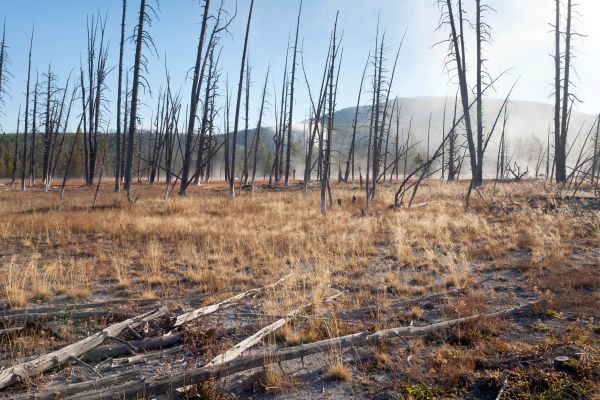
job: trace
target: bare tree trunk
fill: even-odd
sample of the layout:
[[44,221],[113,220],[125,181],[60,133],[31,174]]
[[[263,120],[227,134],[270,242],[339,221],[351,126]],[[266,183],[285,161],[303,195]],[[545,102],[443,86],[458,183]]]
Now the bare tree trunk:
[[263,89],[259,118],[254,138],[254,155],[252,177],[252,186],[254,190],[255,183],[257,164],[257,156],[260,139],[261,128],[265,102],[266,92],[269,77],[270,73],[270,69],[268,68]]
[[239,125],[239,121],[242,91],[244,78],[244,68],[246,64],[246,58],[248,43],[254,0],[251,0],[247,21],[242,57],[241,63],[237,97],[233,136],[231,154],[232,152],[231,163],[231,176],[229,182],[229,197],[233,200],[235,197],[235,192],[234,188],[235,180],[236,148],[237,138]]
[[27,164],[26,162],[27,158],[28,138],[28,128],[29,108],[30,86],[31,61],[31,57],[33,38],[33,30],[32,32],[29,54],[28,75],[26,87],[26,105],[24,122],[25,126],[24,131],[24,140],[22,156],[21,163],[21,185],[20,190],[25,191],[26,168]]
[[300,20],[302,8],[302,0],[300,0],[300,4],[298,14],[296,32],[295,36],[294,51],[292,58],[292,66],[290,88],[290,97],[288,121],[287,148],[286,158],[285,181],[284,185],[287,187],[289,183],[290,168],[291,160],[291,153],[293,141],[292,128],[293,114],[294,98],[295,78],[296,68],[297,50],[299,31]]
[[367,69],[370,59],[370,54],[369,54],[363,70],[359,91],[355,113],[352,124],[352,129],[353,129],[349,152],[346,164],[346,169],[344,177],[344,181],[347,182],[350,172],[352,175],[352,184],[354,187],[355,163],[355,146],[356,136],[358,121],[358,115],[359,111],[362,92]]
[[32,126],[32,137],[30,153],[29,164],[29,184],[32,188],[35,184],[35,174],[36,154],[36,150],[37,116],[38,95],[39,85],[37,75],[36,78],[33,103]]
[[136,35],[136,48],[133,72],[133,81],[131,99],[131,106],[128,132],[127,153],[127,157],[125,173],[125,188],[129,196],[132,184],[132,170],[134,155],[134,147],[137,118],[138,95],[140,80],[140,75],[142,52],[144,33],[144,28],[146,9],[146,0],[140,0],[140,7],[138,19],[138,27]]
[[17,175],[18,153],[18,145],[19,137],[21,110],[21,106],[19,106],[18,116],[17,121],[17,126],[15,138],[14,154],[12,162],[12,180],[11,185],[15,184],[17,179]]
[[[374,114],[373,137],[373,152],[372,179],[370,197],[373,202],[376,196],[376,190],[381,151],[380,138],[383,134],[383,127],[380,128],[380,113],[381,91],[383,80],[382,76],[383,74],[383,53],[385,33],[382,36],[379,48],[379,56],[375,55],[376,59],[379,57],[378,65],[376,61],[375,67],[377,70],[376,74],[377,78],[375,88],[375,100],[374,104],[375,108]],[[369,190],[369,185],[367,185],[367,190]]]
[[476,32],[477,38],[476,42],[477,64],[477,80],[476,84],[477,106],[477,174],[475,178],[474,186],[477,187],[483,184],[483,140],[483,109],[482,86],[482,69],[483,65],[482,48],[483,37],[481,16],[482,12],[481,4],[480,0],[476,0]]
[[115,181],[114,192],[120,192],[121,188],[121,166],[122,162],[121,155],[122,152],[121,147],[122,123],[121,118],[122,112],[121,108],[122,102],[122,86],[123,64],[124,52],[125,32],[126,22],[127,0],[123,0],[120,43],[118,74],[117,102],[116,129],[116,147],[115,170]]
[[403,173],[403,177],[406,178],[407,170],[408,157],[409,153],[408,151],[410,147],[410,139],[412,127],[413,116],[411,116],[408,129],[407,132],[407,137],[405,147],[406,148],[405,153],[404,160]]
[[[334,111],[335,106],[334,101],[334,78],[335,62],[337,51],[336,46],[337,36],[336,38],[339,10],[336,15],[332,37],[332,43],[331,60],[329,68],[329,84],[328,97],[329,95],[328,110],[327,141],[325,150],[325,154],[322,162],[323,166],[321,176],[321,203],[320,210],[322,215],[326,215],[326,194],[329,184],[329,180],[331,157],[331,144],[332,140]],[[329,190],[330,196],[331,198],[331,193]]]
[[247,58],[246,70],[245,93],[245,117],[244,138],[243,157],[242,180],[242,185],[244,186],[248,184],[248,158],[249,154],[248,143],[249,119],[249,113],[250,91],[250,85],[251,73],[250,68],[249,58]]
[[566,142],[568,130],[569,104],[569,90],[570,80],[571,54],[572,0],[568,0],[567,7],[567,23],[565,35],[565,61],[562,96],[562,117],[560,131],[559,152],[557,153],[556,168],[556,179],[557,183],[566,183],[566,160],[567,156],[566,151]]
[[4,85],[7,76],[6,71],[7,58],[6,49],[7,48],[6,43],[6,20],[4,20],[3,29],[2,40],[0,44],[0,106],[2,102],[5,90]]
[[[451,29],[451,38],[454,56],[456,62],[459,81],[459,86],[465,124],[468,147],[470,158],[471,169],[473,178],[476,179],[478,174],[478,162],[469,110],[469,100],[468,87],[466,73],[466,63],[464,60],[465,55],[464,48],[464,35],[462,26],[463,22],[462,11],[462,0],[459,0],[459,9],[460,35],[457,33],[454,15],[452,9],[452,0],[446,0],[446,4],[448,11],[448,19]],[[476,181],[474,186],[478,186]]]
[[229,140],[230,136],[229,131],[230,108],[231,102],[229,90],[228,86],[228,78],[226,81],[226,97],[225,108],[224,127],[225,131],[224,140],[224,166],[225,174],[224,179],[228,182],[230,178],[230,147]]

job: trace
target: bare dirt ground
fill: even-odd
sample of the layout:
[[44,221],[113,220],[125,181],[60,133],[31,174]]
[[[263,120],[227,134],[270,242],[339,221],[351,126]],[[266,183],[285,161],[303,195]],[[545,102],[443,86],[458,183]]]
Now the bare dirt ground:
[[[390,208],[396,185],[383,186],[375,205],[364,211],[363,193],[346,185],[333,185],[334,204],[325,218],[319,214],[317,191],[259,189],[229,202],[224,185],[217,183],[193,189],[187,198],[164,199],[164,186],[141,185],[135,203],[103,186],[96,208],[91,208],[94,189],[71,185],[62,201],[56,192],[44,193],[36,188],[22,194],[5,185],[0,192],[0,322],[0,377],[14,366],[76,342],[109,326],[143,313],[161,309],[160,318],[104,339],[102,345],[45,372],[35,370],[19,375],[18,383],[0,391],[4,398],[55,398],[150,397],[152,383],[186,376],[195,384],[178,391],[169,386],[165,396],[208,399],[246,398],[267,399],[325,398],[423,399],[446,398],[501,399],[598,399],[600,388],[600,201],[590,198],[557,198],[553,189],[540,182],[490,184],[473,196],[470,209],[465,211],[463,197],[468,184],[431,181],[423,185],[412,208]],[[192,380],[193,375],[221,354],[280,319],[283,323],[240,354],[242,360],[262,359],[260,365],[238,372],[228,370],[235,362],[221,364],[206,379]],[[325,340],[362,332],[366,335],[392,328],[412,329],[477,315],[481,316],[422,334],[394,335],[359,344],[325,346]],[[176,316],[267,285],[233,302],[177,326]],[[323,345],[322,350],[281,362],[283,355],[312,344]],[[96,382],[81,393],[74,392],[78,383]],[[484,315],[522,306],[497,318]],[[163,346],[145,346],[153,338],[161,338]],[[126,392],[135,384],[149,391]]]

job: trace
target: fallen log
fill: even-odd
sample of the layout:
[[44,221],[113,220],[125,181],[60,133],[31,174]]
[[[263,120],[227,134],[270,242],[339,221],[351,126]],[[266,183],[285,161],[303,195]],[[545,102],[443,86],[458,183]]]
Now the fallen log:
[[539,303],[537,301],[509,309],[489,314],[481,314],[452,320],[444,321],[421,327],[402,327],[383,330],[372,333],[368,332],[362,332],[301,345],[240,357],[228,363],[211,366],[206,366],[166,376],[130,382],[100,390],[73,395],[68,399],[106,399],[110,398],[131,399],[142,397],[147,398],[161,394],[175,395],[176,388],[200,383],[211,377],[220,377],[278,362],[301,358],[314,354],[327,352],[333,349],[341,349],[350,347],[377,344],[383,340],[398,337],[421,337],[437,331],[485,318],[493,318],[504,317]]
[[155,338],[131,341],[126,344],[121,343],[114,345],[108,345],[100,346],[87,352],[84,357],[85,360],[95,360],[120,356],[132,353],[132,347],[140,351],[156,350],[157,349],[169,347],[179,343],[183,340],[183,336],[178,334],[176,335],[166,335]]
[[159,317],[164,315],[164,311],[160,310],[151,312],[111,325],[100,332],[67,346],[52,352],[40,356],[34,359],[14,366],[0,372],[0,390],[13,385],[31,376],[47,371],[60,365],[72,357],[78,357],[99,345],[108,337],[116,337],[125,330],[128,326],[135,327],[142,323]]
[[91,319],[110,318],[124,320],[133,317],[133,314],[107,310],[99,310],[97,311],[91,311],[69,312],[70,311],[60,312],[34,313],[25,313],[9,315],[0,317],[0,321],[11,323],[39,322],[57,319]]
[[55,304],[33,308],[27,308],[4,310],[0,310],[0,318],[4,318],[19,314],[36,314],[56,312],[64,312],[80,310],[101,309],[108,309],[114,306],[133,305],[142,307],[145,306],[154,306],[159,304],[163,304],[167,302],[188,302],[201,300],[206,297],[205,293],[200,295],[166,297],[153,299],[116,299],[93,303],[63,304]]
[[241,300],[250,296],[255,295],[267,289],[277,286],[289,278],[289,275],[274,283],[264,287],[251,289],[218,303],[203,307],[184,313],[176,317],[173,327],[175,328],[181,326],[202,316],[213,313],[221,309],[227,308],[237,303]]
[[115,368],[123,366],[127,366],[131,365],[145,362],[149,360],[184,351],[184,346],[180,345],[175,347],[145,354],[135,355],[134,356],[117,359],[112,360],[109,365],[111,368]]
[[417,304],[449,296],[461,294],[466,292],[467,288],[458,288],[446,292],[433,294],[405,300],[392,301],[388,306],[384,307],[376,305],[368,306],[340,312],[340,315],[344,317],[356,318],[363,314],[370,313],[376,313],[388,309],[394,309],[411,306]]
[[122,374],[106,376],[100,379],[75,383],[67,385],[56,385],[47,387],[43,393],[31,394],[25,394],[11,397],[15,400],[42,400],[63,399],[67,396],[78,393],[87,392],[93,390],[97,390],[110,387],[124,383],[132,380],[143,379],[142,371],[129,371]]
[[[240,342],[224,353],[217,356],[210,362],[205,365],[208,366],[215,366],[227,363],[240,356],[246,351],[255,345],[261,342],[263,338],[276,331],[283,326],[289,321],[300,314],[311,306],[311,304],[306,304],[289,313],[286,317],[281,318],[269,325],[261,329],[251,336]],[[342,292],[323,300],[325,304],[332,302],[335,299],[343,294]]]

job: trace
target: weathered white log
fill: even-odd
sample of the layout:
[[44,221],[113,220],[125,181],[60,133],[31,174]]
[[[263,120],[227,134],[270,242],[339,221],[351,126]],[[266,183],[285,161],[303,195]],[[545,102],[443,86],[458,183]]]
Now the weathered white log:
[[178,327],[205,315],[213,313],[221,309],[227,308],[237,303],[241,300],[250,296],[255,295],[265,290],[276,286],[288,279],[289,275],[274,283],[264,287],[251,289],[218,303],[196,309],[182,314],[176,317],[173,327]]
[[116,336],[122,332],[129,326],[137,326],[142,323],[159,317],[164,315],[164,311],[160,310],[151,312],[114,324],[95,334],[53,352],[42,355],[30,361],[19,364],[0,372],[0,390],[13,385],[28,377],[47,371],[60,365],[72,357],[78,357],[90,350],[103,343],[107,337]]
[[377,344],[383,340],[398,337],[419,337],[427,334],[484,318],[491,318],[504,317],[538,303],[533,302],[506,310],[488,314],[481,314],[468,317],[445,321],[421,327],[405,327],[386,329],[374,333],[364,332],[333,338],[311,343],[258,354],[240,357],[228,363],[214,366],[207,366],[167,376],[139,381],[126,383],[106,389],[74,395],[69,399],[106,399],[110,398],[131,399],[142,397],[146,398],[163,393],[174,394],[175,390],[181,386],[197,384],[211,377],[219,377],[259,367],[277,362],[301,358],[314,354],[326,352],[335,349]]
[[[285,317],[281,318],[269,325],[261,329],[249,337],[235,345],[224,353],[217,356],[210,362],[204,366],[216,366],[222,364],[227,363],[240,356],[249,349],[262,341],[265,337],[279,329],[292,319],[299,315],[311,306],[311,304],[306,304],[292,311]],[[331,302],[344,293],[342,292],[328,298],[323,302],[326,304]]]

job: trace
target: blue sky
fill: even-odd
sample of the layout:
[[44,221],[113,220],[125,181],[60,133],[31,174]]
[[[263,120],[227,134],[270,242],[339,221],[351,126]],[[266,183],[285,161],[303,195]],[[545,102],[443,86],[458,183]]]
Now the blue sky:
[[[340,77],[338,108],[354,106],[366,55],[372,47],[378,16],[387,32],[390,61],[405,29],[407,33],[392,94],[403,96],[454,96],[455,87],[443,69],[444,48],[431,46],[446,36],[445,32],[436,31],[440,11],[433,0],[304,0],[300,34],[309,80],[315,91],[318,86],[327,49],[327,43],[336,11],[340,11],[339,27],[343,34],[344,60]],[[108,15],[107,32],[111,50],[109,64],[116,67],[118,56],[121,0],[0,0],[0,19],[6,18],[7,43],[11,60],[10,97],[6,98],[0,122],[4,131],[15,130],[18,106],[24,104],[28,42],[32,28],[35,24],[33,63],[41,75],[50,64],[63,84],[72,68],[78,70],[80,56],[85,57],[86,39],[86,16],[100,12]],[[548,101],[552,76],[552,37],[548,23],[552,18],[552,0],[489,0],[497,11],[487,16],[493,30],[495,43],[487,50],[488,68],[493,75],[508,68],[513,69],[501,83],[495,96],[502,97],[517,76],[522,76],[513,98],[524,100]],[[161,0],[158,18],[148,30],[154,38],[159,56],[151,55],[148,78],[155,96],[164,80],[165,53],[174,88],[182,87],[184,102],[189,98],[190,82],[186,77],[194,62],[202,10],[198,0]],[[295,25],[298,0],[256,0],[249,47],[253,76],[251,114],[252,124],[258,112],[258,97],[267,67],[271,66],[278,88],[282,79],[284,58],[288,37]],[[594,22],[595,16],[600,15],[600,1],[583,0],[580,10],[578,29],[589,36],[576,43],[580,52],[576,61],[577,71],[581,81],[577,90],[584,104],[577,106],[582,111],[593,113],[600,111],[600,88],[596,70],[600,57],[600,29]],[[238,15],[231,27],[230,34],[223,41],[222,68],[224,78],[229,73],[231,89],[237,79],[245,23],[249,0],[237,0]],[[301,72],[297,86],[295,121],[304,120],[308,108],[308,94]],[[128,0],[127,34],[132,35],[139,1]],[[143,98],[142,116],[146,126],[156,100],[146,93]],[[111,111],[115,113],[117,68],[109,76]],[[134,48],[129,42],[126,49],[126,63],[130,65]],[[235,0],[225,0],[226,8],[232,11],[237,7]],[[273,112],[269,109],[265,124],[272,124]]]

